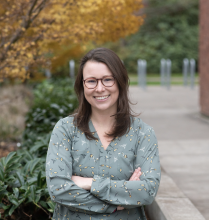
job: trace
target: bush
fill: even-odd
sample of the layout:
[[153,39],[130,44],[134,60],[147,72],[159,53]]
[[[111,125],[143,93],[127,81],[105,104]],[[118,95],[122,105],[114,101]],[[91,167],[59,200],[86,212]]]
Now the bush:
[[4,209],[3,219],[22,219],[20,220],[29,219],[46,219],[51,216],[55,205],[50,199],[48,192],[46,188],[45,171],[45,157],[37,158],[32,151],[19,150],[16,152],[12,152],[5,158],[1,158],[0,165],[0,208]]
[[55,80],[45,81],[39,85],[37,87],[34,91],[34,103],[26,117],[26,128],[23,135],[22,148],[14,152],[11,153],[6,157],[1,158],[0,163],[0,209],[4,209],[4,212],[0,219],[42,220],[51,218],[55,203],[51,201],[46,185],[45,164],[47,149],[52,130],[56,122],[60,119],[68,115],[74,111],[78,103],[72,87],[73,83],[68,79],[64,79],[60,80]]
[[37,86],[34,92],[34,103],[32,107],[28,113],[26,117],[26,128],[23,134],[23,145],[29,149],[33,144],[35,140],[40,137],[51,132],[54,126],[59,119],[65,117],[71,113],[77,108],[78,104],[77,98],[74,92],[73,87],[73,82],[68,78],[63,78],[65,79],[60,79],[45,81]]
[[114,50],[120,57],[123,61],[129,73],[137,73],[137,59],[143,59],[147,60],[147,73],[160,73],[160,61],[162,58],[167,59],[171,59],[172,63],[172,73],[182,73],[182,63],[184,58],[193,58],[198,62],[198,17],[199,15],[198,0],[183,1],[181,0],[164,0],[166,1],[148,0],[144,9],[146,16],[144,24],[137,33],[130,36],[117,42],[111,43],[106,43],[104,46]]

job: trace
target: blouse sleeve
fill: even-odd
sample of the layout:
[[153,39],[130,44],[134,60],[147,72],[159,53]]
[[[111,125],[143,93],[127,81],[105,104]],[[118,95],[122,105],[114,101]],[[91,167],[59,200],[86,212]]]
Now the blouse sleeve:
[[89,214],[102,213],[111,213],[115,210],[116,206],[108,204],[96,197],[88,191],[85,190],[79,187],[71,180],[72,172],[71,142],[72,140],[69,134],[71,132],[67,129],[70,127],[64,119],[61,119],[55,126],[52,133],[51,138],[49,145],[46,162],[46,173],[47,185],[50,196],[52,200],[56,203],[64,206],[73,211],[85,212]]
[[116,180],[112,180],[109,178],[105,178],[95,174],[92,184],[91,189],[91,193],[96,196],[100,199],[110,204],[120,205],[126,208],[133,208],[139,206],[148,205],[152,203],[157,193],[159,187],[161,171],[159,157],[157,140],[153,129],[150,126],[143,135],[138,136],[137,150],[137,154],[135,164],[135,168],[141,167],[142,174],[139,181]]

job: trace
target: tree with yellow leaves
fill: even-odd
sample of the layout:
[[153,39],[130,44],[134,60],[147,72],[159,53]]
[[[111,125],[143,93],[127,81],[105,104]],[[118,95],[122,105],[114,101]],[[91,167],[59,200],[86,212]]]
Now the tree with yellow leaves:
[[29,78],[31,71],[41,65],[46,67],[49,59],[53,59],[54,50],[65,45],[84,45],[91,41],[101,43],[108,41],[113,41],[136,32],[143,23],[143,16],[136,16],[136,13],[143,7],[142,0],[0,0],[0,80],[7,78],[19,78],[23,80]]

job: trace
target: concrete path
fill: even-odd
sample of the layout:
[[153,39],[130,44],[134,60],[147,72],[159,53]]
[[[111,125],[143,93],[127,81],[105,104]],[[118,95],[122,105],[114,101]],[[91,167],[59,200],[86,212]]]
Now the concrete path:
[[195,87],[192,91],[190,88],[185,88],[182,86],[174,86],[169,90],[161,87],[153,86],[149,86],[145,92],[141,88],[135,87],[130,87],[130,95],[131,101],[138,104],[132,106],[132,109],[136,112],[141,114],[139,117],[145,122],[153,127],[159,142],[160,158],[162,167],[184,193],[192,202],[207,220],[209,220],[209,119],[200,115],[199,110],[199,88]]

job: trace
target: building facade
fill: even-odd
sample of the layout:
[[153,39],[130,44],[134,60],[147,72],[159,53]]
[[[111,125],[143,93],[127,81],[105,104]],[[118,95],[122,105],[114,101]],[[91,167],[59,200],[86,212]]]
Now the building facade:
[[200,101],[201,113],[209,117],[209,0],[199,0],[200,2],[200,21],[199,26],[200,30],[199,39],[199,64],[200,84]]

